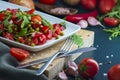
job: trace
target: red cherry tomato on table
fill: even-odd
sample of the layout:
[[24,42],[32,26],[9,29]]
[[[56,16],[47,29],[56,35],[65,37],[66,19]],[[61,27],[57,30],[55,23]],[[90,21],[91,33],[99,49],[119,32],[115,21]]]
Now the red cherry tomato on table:
[[110,11],[112,10],[115,5],[115,1],[113,0],[100,0],[99,4],[99,8],[101,12],[101,13],[105,14]]
[[115,18],[105,17],[104,19],[104,23],[110,26],[117,26],[119,22],[119,19]]
[[22,61],[26,59],[30,54],[29,52],[23,49],[17,48],[11,48],[10,50],[10,54],[18,60],[18,61]]
[[119,64],[112,66],[108,71],[108,80],[120,80],[120,64]]
[[92,78],[93,77],[98,73],[99,67],[98,63],[93,59],[91,58],[86,58],[82,60],[78,65],[78,71],[80,75],[86,78]]
[[46,4],[51,5],[55,4],[56,0],[39,0],[40,3],[42,3]]
[[96,8],[96,5],[97,1],[95,0],[81,0],[81,2],[80,2],[83,7],[89,10],[92,10]]

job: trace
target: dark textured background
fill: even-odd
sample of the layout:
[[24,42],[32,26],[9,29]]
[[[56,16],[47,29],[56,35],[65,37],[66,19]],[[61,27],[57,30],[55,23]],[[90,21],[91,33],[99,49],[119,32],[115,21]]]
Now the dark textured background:
[[[98,74],[91,80],[108,80],[106,74],[107,73],[109,68],[112,66],[116,64],[119,64],[120,62],[120,37],[114,39],[110,41],[109,39],[108,41],[108,38],[110,34],[107,33],[102,30],[103,28],[99,26],[95,26],[93,27],[89,26],[87,29],[95,32],[94,46],[98,49],[96,51],[82,54],[79,58],[74,61],[77,63],[79,63],[79,61],[85,58],[90,57],[95,59],[98,63],[102,63],[103,64],[99,66],[100,68]],[[70,6],[69,6],[65,4],[64,4],[62,0],[57,0],[56,4],[55,5],[68,7],[72,7]],[[88,11],[83,10],[83,8],[79,5],[80,6],[75,6],[71,8],[75,8],[79,10],[79,13],[83,13]],[[36,1],[38,0],[33,0]],[[59,17],[62,18],[64,17]],[[72,77],[71,79],[73,79]]]
[[[94,46],[98,49],[97,50],[93,52],[85,53],[82,55],[76,60],[74,61],[77,63],[79,63],[79,61],[85,58],[89,57],[94,58],[97,62],[101,64],[101,63],[103,64],[99,66],[100,68],[98,74],[91,80],[108,80],[106,74],[107,73],[109,68],[116,64],[120,64],[120,37],[118,37],[112,40],[108,40],[108,37],[111,35],[108,33],[104,32],[102,27],[98,26],[89,26],[87,29],[95,32]],[[79,10],[79,13],[83,13],[87,11],[79,5],[77,6],[72,7]],[[57,4],[55,5],[61,5],[66,7],[70,7],[72,6],[68,6],[61,1],[63,0],[58,0]],[[110,26],[105,26],[108,27]]]

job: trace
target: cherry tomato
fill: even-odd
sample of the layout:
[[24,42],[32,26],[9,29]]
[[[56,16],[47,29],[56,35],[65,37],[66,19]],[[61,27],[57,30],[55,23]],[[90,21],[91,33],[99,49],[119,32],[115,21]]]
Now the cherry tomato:
[[108,70],[108,80],[120,80],[120,64],[117,64],[113,66]]
[[33,37],[32,39],[32,43],[35,43],[33,44],[38,45],[39,42],[37,37]]
[[59,24],[53,24],[54,30],[55,28],[55,33],[59,35],[60,35],[62,31],[60,27],[62,26]]
[[92,78],[93,77],[98,73],[99,67],[98,63],[93,59],[91,58],[86,58],[82,60],[78,65],[78,71],[80,75],[86,78]]
[[48,30],[45,35],[47,36],[45,37],[49,40],[52,39],[52,34],[53,36],[52,31],[53,30]]
[[32,35],[32,39],[33,43],[41,45],[42,44],[46,43],[47,39],[45,35],[45,34],[38,32],[37,32]]
[[101,12],[101,13],[105,14],[110,11],[112,10],[115,5],[115,1],[113,0],[100,0],[99,4],[99,8]]
[[31,20],[32,22],[41,24],[42,20],[41,16],[37,15],[33,15],[35,16],[32,16]]
[[56,28],[55,31],[56,34],[60,35],[62,32],[60,28]]
[[1,35],[4,37],[10,40],[14,40],[13,35],[11,33],[7,32],[5,34],[5,32]]
[[32,28],[37,28],[41,26],[42,25],[38,23],[34,23],[32,26]]
[[27,12],[29,14],[33,14],[35,10],[36,9],[32,9]]
[[40,3],[42,3],[46,4],[51,5],[55,4],[56,0],[39,0]]
[[22,61],[26,59],[30,54],[28,51],[18,48],[11,48],[10,50],[10,54],[14,57],[19,61]]
[[104,19],[104,23],[110,26],[117,26],[119,23],[119,19],[115,18],[105,17]]
[[25,39],[23,37],[19,37],[18,40],[20,43],[25,43]]
[[40,45],[46,43],[47,39],[45,35],[42,33],[40,33],[38,39],[39,39],[39,43]]
[[92,10],[96,8],[96,5],[97,1],[95,0],[81,0],[81,2],[80,2],[83,7],[89,10]]
[[0,17],[0,21],[3,21],[5,17],[5,14],[2,14],[1,12]]
[[49,27],[48,26],[44,26],[40,29],[45,33],[49,30]]
[[55,33],[54,32],[52,36],[55,37],[57,37],[59,35]]

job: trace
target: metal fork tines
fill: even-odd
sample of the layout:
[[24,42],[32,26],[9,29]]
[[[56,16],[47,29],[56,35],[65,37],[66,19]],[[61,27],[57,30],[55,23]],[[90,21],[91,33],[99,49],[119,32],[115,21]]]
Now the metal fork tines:
[[73,41],[70,37],[68,38],[67,39],[63,45],[59,50],[58,52],[62,54],[58,54],[60,55],[65,54],[71,50],[73,43]]
[[58,51],[59,52],[57,52],[52,56],[51,56],[45,64],[39,69],[38,70],[36,74],[37,75],[41,75],[52,62],[58,55],[61,56],[59,55],[65,54],[71,50],[73,43],[73,41],[70,37],[68,38],[67,39],[63,45]]

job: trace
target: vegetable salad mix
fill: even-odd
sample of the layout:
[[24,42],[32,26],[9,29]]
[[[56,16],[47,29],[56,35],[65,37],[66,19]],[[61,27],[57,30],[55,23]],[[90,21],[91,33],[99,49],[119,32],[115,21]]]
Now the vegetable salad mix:
[[36,14],[34,14],[34,10],[33,9],[28,11],[22,11],[19,9],[7,9],[0,12],[0,36],[1,36],[10,40],[16,41],[18,42],[32,46],[45,44],[48,41],[46,40],[51,40],[53,38],[58,38],[59,35],[63,35],[63,32],[62,32],[65,28],[62,21],[62,23],[60,23],[52,24],[45,19],[40,15]]

